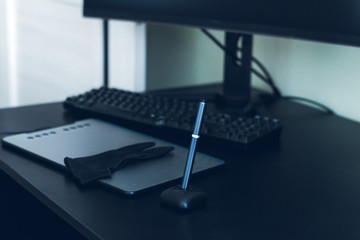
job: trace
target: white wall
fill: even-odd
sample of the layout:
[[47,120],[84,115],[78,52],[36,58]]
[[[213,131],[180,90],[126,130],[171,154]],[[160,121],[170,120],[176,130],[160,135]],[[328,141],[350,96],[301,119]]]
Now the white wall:
[[110,86],[128,90],[137,91],[141,92],[145,90],[145,80],[146,58],[146,25],[142,23],[129,22],[123,21],[110,21],[109,26],[110,37],[109,42],[109,57],[110,61],[109,65],[109,76]]
[[[284,95],[294,95],[309,98],[320,102],[330,107],[338,114],[360,122],[360,109],[357,105],[360,101],[360,66],[360,48],[328,44],[260,36],[254,36],[254,56],[261,60],[273,76],[276,83]],[[223,52],[208,39],[198,29],[187,29],[178,27],[148,26],[148,66],[147,75],[148,87],[152,89],[214,82],[220,82],[222,78]],[[259,79],[253,76],[253,85],[263,88],[268,89]],[[223,40],[223,33],[215,32],[218,39]]]
[[18,97],[16,102],[12,102],[13,106],[43,102],[64,100],[66,96],[78,93],[93,87],[100,86],[100,80],[102,75],[101,52],[101,21],[90,19],[83,19],[81,12],[81,0],[63,2],[52,0],[34,0],[30,1],[22,0],[18,0],[15,11],[16,23],[17,75]]
[[[68,96],[79,94],[92,88],[101,86],[103,77],[103,65],[102,24],[101,20],[93,18],[84,18],[82,12],[82,0],[0,0],[0,59],[1,63],[0,88],[0,107],[14,106],[58,101],[62,101]],[[110,26],[110,86],[140,91],[145,89],[145,26],[131,22],[111,21]]]
[[[208,39],[198,30],[187,28],[177,28],[165,26],[157,26],[147,25],[147,88],[151,89],[166,88],[170,87],[187,86],[193,84],[200,84],[212,82],[219,82],[222,76],[223,53]],[[221,32],[216,32],[215,34],[221,37]]]
[[360,48],[330,44],[303,41],[264,37],[256,37],[254,53],[268,68],[272,74],[277,84],[284,94],[306,97],[323,103],[335,110],[338,114],[355,120],[360,121],[360,108],[357,106],[360,101],[360,66]]
[[[102,37],[101,20],[85,18],[81,14],[82,0],[0,0],[0,107],[21,105],[53,101],[61,101],[70,95],[77,94],[91,88],[100,86],[102,79]],[[360,70],[358,66],[360,57],[360,48],[276,38],[255,36],[254,55],[264,63],[274,77],[277,84],[284,94],[306,97],[323,103],[334,109],[340,115],[360,121],[360,111],[356,105],[360,100],[358,92],[360,88]],[[197,29],[157,26],[148,26],[147,35],[146,65],[147,85],[149,89],[207,83],[220,82],[222,78],[223,53]],[[128,22],[110,22],[111,35],[110,42],[111,51],[110,68],[110,82],[111,86],[132,90],[141,91],[145,88],[145,25]],[[253,85],[267,87],[254,77]],[[222,39],[224,34],[215,31],[216,36]]]
[[[8,57],[7,51],[8,51],[6,46],[7,44],[7,26],[6,28],[7,17],[8,17],[6,13],[7,7],[5,0],[0,0],[0,12],[3,14],[0,14],[0,89],[1,93],[0,102],[0,107],[9,105],[9,98],[8,91],[1,91],[1,89],[8,89],[8,81],[5,80],[8,79],[8,60],[7,55]],[[2,8],[2,13],[1,11]]]

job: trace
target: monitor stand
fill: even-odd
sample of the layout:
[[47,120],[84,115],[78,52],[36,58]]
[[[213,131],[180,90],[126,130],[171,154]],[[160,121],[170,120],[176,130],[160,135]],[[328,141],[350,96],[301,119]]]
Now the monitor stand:
[[211,84],[204,86],[179,88],[165,92],[163,91],[152,91],[152,93],[190,100],[197,100],[204,99],[212,101],[216,107],[229,112],[233,112],[242,115],[252,115],[256,113],[253,106],[257,94],[252,94],[251,87],[251,71],[252,51],[253,39],[252,35],[238,33],[226,32],[225,35],[225,50],[223,82],[220,88],[218,84]]
[[226,50],[224,62],[224,77],[222,86],[222,90],[217,95],[217,102],[220,104],[231,107],[243,107],[247,106],[250,102],[251,86],[251,69],[252,47],[253,38],[252,35],[243,34],[237,33],[232,33],[226,32],[225,37],[225,46]]

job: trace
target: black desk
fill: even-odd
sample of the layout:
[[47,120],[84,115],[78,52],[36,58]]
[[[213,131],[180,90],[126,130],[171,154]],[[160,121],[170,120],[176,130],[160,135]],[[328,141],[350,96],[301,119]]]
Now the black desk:
[[[192,184],[201,187],[208,195],[208,203],[203,209],[189,213],[180,213],[161,205],[159,197],[162,189],[155,190],[133,198],[128,198],[116,192],[100,187],[81,189],[74,184],[71,179],[61,171],[23,155],[17,154],[2,148],[0,154],[0,168],[41,202],[83,235],[90,239],[275,239],[360,239],[360,229],[357,225],[360,221],[360,124],[335,116],[330,116],[317,110],[287,101],[280,101],[268,107],[269,111],[281,120],[284,126],[279,149],[273,151],[256,153],[248,156],[225,152],[220,149],[207,149],[209,153],[226,160],[226,167],[210,174],[192,179]],[[26,131],[44,127],[51,127],[78,120],[69,114],[65,114],[60,103],[50,104],[0,110],[0,132],[9,131]]]

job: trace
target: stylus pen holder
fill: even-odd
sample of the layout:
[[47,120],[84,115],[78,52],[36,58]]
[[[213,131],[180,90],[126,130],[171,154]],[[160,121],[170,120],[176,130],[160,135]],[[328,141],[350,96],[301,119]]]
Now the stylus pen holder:
[[186,209],[192,209],[201,206],[206,200],[206,194],[201,190],[197,188],[188,185],[190,176],[192,172],[196,151],[196,143],[200,136],[199,135],[202,119],[205,108],[205,101],[200,102],[200,103],[193,134],[191,144],[189,150],[188,156],[184,171],[182,185],[172,187],[166,190],[161,194],[161,198],[163,202],[169,206],[185,210]]
[[202,190],[192,186],[189,186],[187,190],[184,190],[181,185],[177,185],[167,189],[161,194],[161,198],[164,204],[165,204],[172,207],[184,210],[188,210],[193,209],[200,207],[206,202],[207,196]]

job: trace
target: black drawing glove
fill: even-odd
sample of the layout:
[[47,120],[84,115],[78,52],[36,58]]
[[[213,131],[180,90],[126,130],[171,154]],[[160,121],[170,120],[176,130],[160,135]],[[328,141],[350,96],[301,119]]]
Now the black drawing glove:
[[67,157],[63,160],[67,168],[76,179],[83,185],[91,182],[97,179],[101,178],[110,177],[111,173],[123,167],[127,162],[137,160],[142,160],[153,159],[161,157],[174,150],[174,147],[164,146],[166,147],[159,147],[151,148],[156,144],[153,142],[146,142],[126,146],[118,149],[109,151],[91,156],[78,158],[71,158]]

